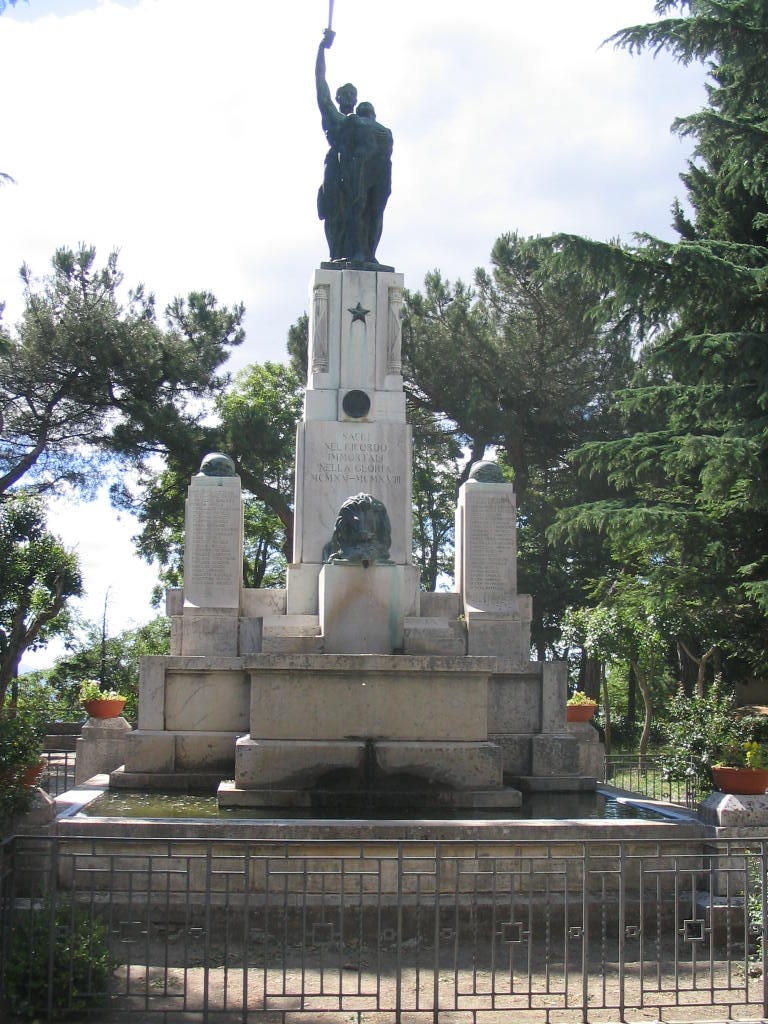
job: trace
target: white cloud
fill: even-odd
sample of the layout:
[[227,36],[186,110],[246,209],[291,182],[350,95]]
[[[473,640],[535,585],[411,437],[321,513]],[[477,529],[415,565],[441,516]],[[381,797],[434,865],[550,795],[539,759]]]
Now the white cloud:
[[[286,329],[305,308],[307,281],[327,250],[314,205],[325,149],[314,96],[314,55],[328,11],[324,0],[287,0],[272,4],[247,0],[151,0],[84,2],[79,13],[47,14],[52,0],[32,0],[0,17],[0,87],[4,101],[0,166],[19,183],[0,189],[0,296],[7,301],[6,322],[13,322],[23,306],[16,270],[23,260],[42,274],[55,247],[86,241],[105,253],[117,246],[128,284],[144,280],[162,307],[173,295],[210,288],[223,303],[246,302],[248,336],[236,363],[283,357]],[[467,279],[487,258],[496,236],[507,230],[533,234],[562,230],[600,237],[629,236],[634,229],[668,234],[668,213],[688,151],[668,131],[672,118],[702,105],[701,69],[682,69],[667,59],[634,58],[599,44],[620,26],[652,19],[652,0],[541,0],[536,5],[499,0],[391,0],[384,6],[364,0],[337,0],[335,14],[336,41],[327,55],[329,83],[352,80],[395,134],[394,185],[378,256],[405,273],[407,286],[417,288],[430,268]]]

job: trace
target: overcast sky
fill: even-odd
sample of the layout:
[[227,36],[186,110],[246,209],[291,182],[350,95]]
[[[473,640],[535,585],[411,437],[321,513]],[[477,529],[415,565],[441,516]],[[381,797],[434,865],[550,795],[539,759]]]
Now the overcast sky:
[[[0,301],[6,301],[5,323],[12,327],[23,305],[18,269],[23,261],[42,276],[56,247],[92,243],[103,257],[117,248],[127,284],[145,283],[163,307],[175,294],[211,289],[222,304],[245,303],[247,336],[236,365],[284,357],[287,328],[305,308],[309,276],[328,253],[315,205],[326,147],[314,94],[314,56],[329,15],[325,0],[20,0],[0,17],[0,168],[17,182],[0,188]],[[682,68],[665,56],[634,58],[601,43],[619,28],[653,19],[653,0],[386,0],[336,0],[333,26],[338,35],[327,57],[329,85],[352,81],[394,134],[393,187],[377,257],[405,274],[407,288],[419,288],[426,272],[438,267],[448,279],[470,279],[501,233],[516,230],[525,235],[567,231],[601,239],[630,237],[635,230],[671,238],[669,210],[691,147],[669,133],[672,120],[704,105],[702,68]],[[76,511],[57,506],[50,525],[81,553],[89,593],[84,612],[99,620],[108,587],[111,632],[151,618],[148,600],[155,574],[132,555],[130,518],[119,520],[103,501]]]

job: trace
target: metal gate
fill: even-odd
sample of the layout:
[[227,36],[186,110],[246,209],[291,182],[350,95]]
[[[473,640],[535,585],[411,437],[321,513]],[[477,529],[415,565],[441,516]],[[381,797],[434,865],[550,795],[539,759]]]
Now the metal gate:
[[41,1020],[69,1010],[77,1020],[252,1021],[549,1021],[639,1019],[689,1019],[693,1007],[701,1018],[760,1018],[768,1014],[766,975],[766,840],[682,840],[431,842],[257,842],[180,839],[77,839],[20,837],[2,847],[1,997],[35,1008]]

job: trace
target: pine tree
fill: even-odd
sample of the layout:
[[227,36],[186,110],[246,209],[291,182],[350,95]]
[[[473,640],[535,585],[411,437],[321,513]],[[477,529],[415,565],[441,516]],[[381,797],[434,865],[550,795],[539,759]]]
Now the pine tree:
[[768,635],[768,312],[766,229],[768,225],[768,74],[763,57],[768,47],[768,4],[763,0],[658,0],[656,13],[680,15],[620,31],[612,41],[632,51],[667,49],[682,62],[705,60],[709,74],[706,108],[676,121],[675,130],[696,140],[695,152],[683,177],[692,214],[676,201],[672,214],[681,239],[674,244],[643,236],[629,249],[561,237],[561,252],[599,282],[608,274],[616,287],[602,306],[605,325],[634,331],[639,355],[634,383],[619,399],[625,427],[620,437],[582,447],[580,462],[616,488],[613,500],[588,503],[562,517],[555,532],[575,540],[581,527],[604,530],[612,537],[614,570],[601,581],[602,594],[619,592],[619,580],[629,572],[653,599],[654,615],[667,623],[668,637],[695,662],[715,645],[731,657],[729,668],[734,675],[745,662],[760,668]]

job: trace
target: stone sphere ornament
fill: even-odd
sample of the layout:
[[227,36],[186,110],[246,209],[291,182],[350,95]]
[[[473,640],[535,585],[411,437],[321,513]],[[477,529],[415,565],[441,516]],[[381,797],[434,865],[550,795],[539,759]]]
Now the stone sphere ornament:
[[215,477],[236,477],[236,467],[234,462],[231,457],[225,454],[216,452],[206,454],[202,460],[200,468],[199,475]]
[[469,479],[484,483],[505,483],[505,479],[501,470],[497,463],[492,461],[480,461],[473,466],[469,475]]

